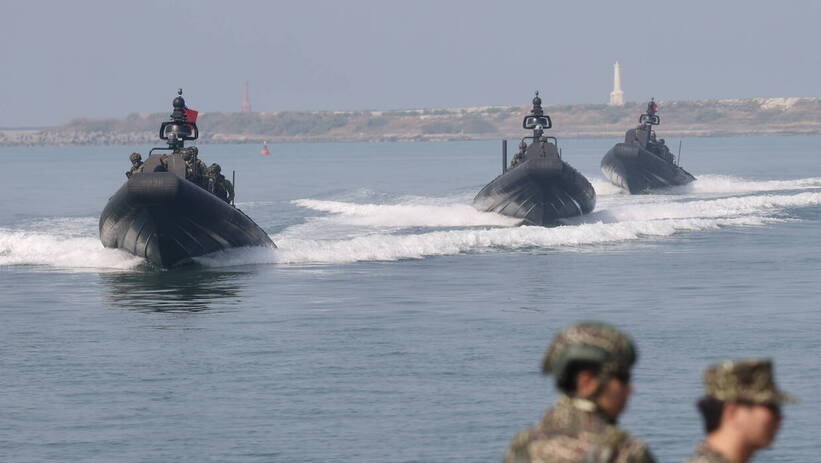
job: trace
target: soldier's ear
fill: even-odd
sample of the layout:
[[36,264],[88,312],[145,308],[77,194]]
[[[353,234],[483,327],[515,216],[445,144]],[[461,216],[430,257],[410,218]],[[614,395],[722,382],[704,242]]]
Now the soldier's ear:
[[725,403],[722,409],[721,418],[719,426],[722,426],[727,424],[731,424],[744,419],[743,414],[743,405],[736,402],[725,402]]
[[575,391],[577,396],[582,397],[588,397],[594,395],[599,388],[599,380],[598,375],[595,375],[591,370],[583,369],[576,374],[575,383]]

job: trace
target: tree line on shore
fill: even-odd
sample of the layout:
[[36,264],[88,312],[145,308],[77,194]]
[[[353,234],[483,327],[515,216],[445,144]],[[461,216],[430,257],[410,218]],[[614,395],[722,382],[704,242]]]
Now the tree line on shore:
[[[330,141],[421,141],[514,138],[522,136],[521,117],[529,111],[529,106],[487,106],[483,107],[448,109],[418,109],[383,111],[301,111],[238,113],[201,113],[197,122],[201,132],[200,141],[216,143]],[[662,124],[660,130],[671,136],[704,136],[777,135],[821,135],[821,98],[755,98],[730,100],[659,101]],[[148,144],[158,141],[157,133],[161,122],[168,119],[168,113],[135,114],[119,119],[94,119],[78,118],[61,125],[42,129],[0,130],[0,144],[11,145],[61,144]],[[623,107],[598,104],[546,105],[545,109],[553,120],[552,135],[568,137],[609,137],[618,135],[637,124],[637,118],[644,108],[644,103],[626,103]]]

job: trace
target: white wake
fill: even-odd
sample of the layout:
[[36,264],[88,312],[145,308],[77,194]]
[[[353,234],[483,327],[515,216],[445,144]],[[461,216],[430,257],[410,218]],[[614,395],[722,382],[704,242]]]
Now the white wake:
[[[702,175],[691,185],[653,195],[630,196],[611,186],[599,193],[596,210],[591,214],[565,221],[565,226],[551,228],[518,226],[518,221],[498,214],[481,212],[471,207],[469,196],[435,197],[369,198],[363,203],[334,200],[300,199],[293,203],[308,214],[303,223],[291,226],[272,236],[279,248],[255,248],[235,249],[195,259],[200,263],[211,267],[256,264],[333,264],[367,261],[391,261],[468,253],[511,251],[574,250],[585,246],[663,238],[679,233],[719,229],[723,227],[754,227],[796,219],[794,213],[797,209],[821,206],[821,177],[784,181],[756,181],[718,175]],[[98,239],[97,218],[61,218],[57,217],[0,229],[0,266],[29,265],[71,269],[132,269],[145,261],[121,251],[104,248]],[[261,201],[257,208],[273,207]]]
[[377,227],[455,227],[478,226],[510,226],[517,225],[520,220],[498,214],[479,211],[469,204],[429,205],[405,204],[360,204],[331,201],[324,201],[304,199],[293,202],[298,205],[313,210],[337,214],[337,220],[353,225]]
[[68,234],[0,229],[0,266],[25,265],[37,265],[69,269],[131,269],[142,263],[144,260],[122,251],[104,248],[97,236],[73,237]]

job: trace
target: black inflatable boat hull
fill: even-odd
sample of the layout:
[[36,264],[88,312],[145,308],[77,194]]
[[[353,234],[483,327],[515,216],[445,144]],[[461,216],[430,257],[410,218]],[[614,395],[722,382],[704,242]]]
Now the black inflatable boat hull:
[[106,248],[117,248],[146,259],[154,265],[167,268],[191,262],[191,258],[230,248],[248,246],[275,246],[267,234],[244,213],[193,183],[169,172],[152,172],[133,175],[109,200],[101,215],[99,224],[101,241]]
[[589,213],[594,209],[596,200],[595,190],[586,178],[570,165],[556,158],[531,158],[505,172],[483,188],[474,199],[474,206],[479,210],[498,213],[508,216],[521,219],[525,225],[552,226],[559,224],[559,219],[573,217]]
[[609,150],[602,160],[601,165],[602,172],[611,182],[633,194],[643,193],[652,189],[683,185],[687,184],[695,180],[694,176],[676,164],[665,160],[636,144],[624,143],[619,143]]

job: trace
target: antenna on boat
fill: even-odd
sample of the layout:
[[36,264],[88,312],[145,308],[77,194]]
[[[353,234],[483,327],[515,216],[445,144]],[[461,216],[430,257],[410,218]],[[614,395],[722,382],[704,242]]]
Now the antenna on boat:
[[235,174],[235,170],[232,170],[232,184],[234,188],[234,196],[232,199],[232,206],[235,206],[236,185]]
[[680,165],[681,150],[682,146],[682,140],[680,139],[679,143],[678,156],[677,165]]
[[507,170],[507,140],[503,138],[502,143],[502,158],[503,162],[502,171],[503,175]]

